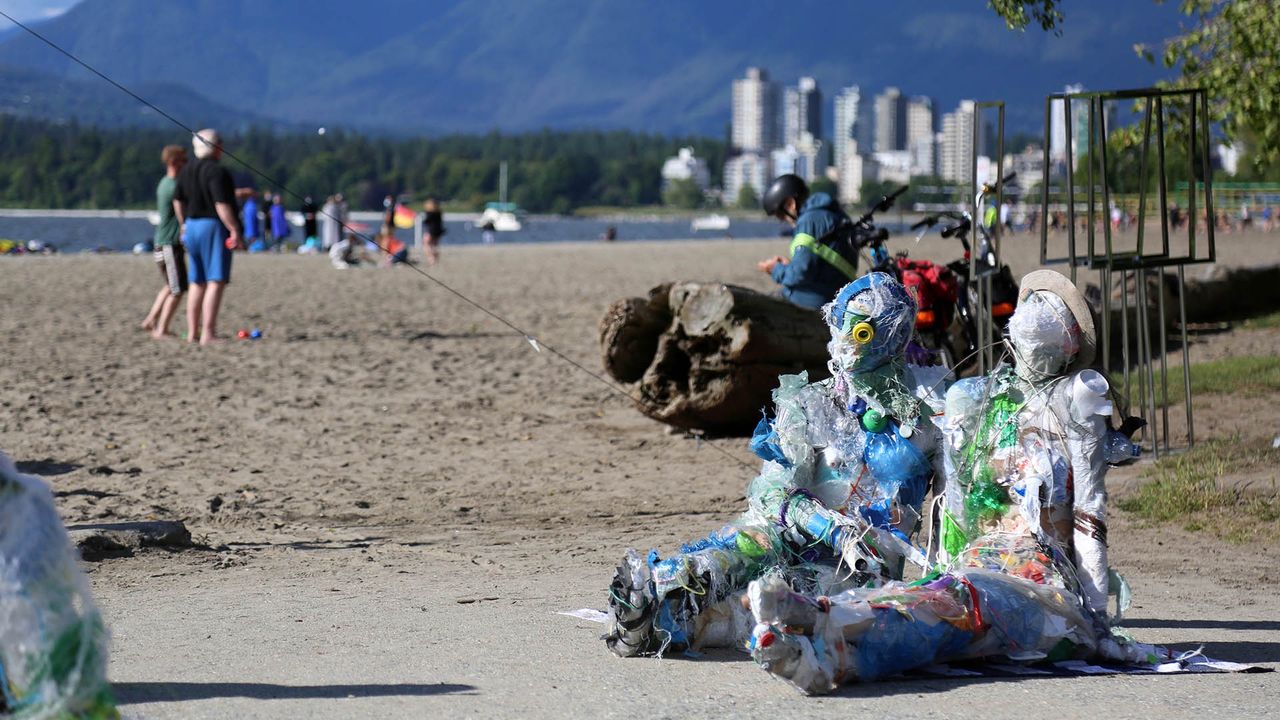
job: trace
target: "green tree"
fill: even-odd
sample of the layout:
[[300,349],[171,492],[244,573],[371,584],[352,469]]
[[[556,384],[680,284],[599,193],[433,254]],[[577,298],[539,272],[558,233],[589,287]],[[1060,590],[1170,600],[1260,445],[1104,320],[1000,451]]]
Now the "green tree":
[[736,207],[744,209],[758,209],[760,206],[760,199],[756,190],[750,183],[744,183],[739,189],[735,202]]
[[810,185],[810,189],[811,193],[816,193],[820,192],[825,193],[834,198],[839,198],[839,189],[837,184],[831,180],[825,177],[817,177]]
[[[1257,145],[1247,148],[1255,168],[1269,165],[1280,156],[1280,16],[1274,0],[1179,0],[1179,11],[1194,20],[1194,26],[1182,34],[1165,41],[1159,50],[1140,45],[1134,47],[1142,57],[1180,71],[1178,79],[1160,85],[1173,88],[1203,87],[1209,96],[1209,114],[1228,139],[1252,139]],[[1033,21],[1047,31],[1058,32],[1065,18],[1059,8],[1063,0],[989,0],[988,5],[1004,19],[1010,28],[1021,30]]]
[[681,209],[692,209],[700,207],[703,203],[704,199],[702,191],[693,179],[679,179],[670,181],[663,193],[664,204]]

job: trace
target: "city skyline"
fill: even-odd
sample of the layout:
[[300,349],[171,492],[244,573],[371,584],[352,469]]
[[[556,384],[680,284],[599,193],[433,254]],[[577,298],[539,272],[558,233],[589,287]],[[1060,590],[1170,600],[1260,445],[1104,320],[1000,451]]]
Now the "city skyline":
[[[870,181],[909,182],[912,177],[934,177],[947,182],[968,182],[976,162],[982,173],[995,165],[987,145],[995,109],[981,106],[974,99],[964,99],[945,113],[929,95],[910,95],[894,84],[869,97],[858,84],[839,88],[827,108],[822,89],[813,76],[801,75],[793,85],[784,85],[763,67],[753,66],[733,82],[733,104],[731,108],[731,144],[724,168],[723,193],[731,203],[747,184],[758,191],[779,174],[793,172],[810,182],[824,177],[836,183],[842,202],[858,202],[862,185]],[[1065,154],[1065,122],[1058,116],[1051,118],[1052,162],[1059,163]],[[1044,150],[1033,142],[1024,153],[1016,154],[1011,146],[1005,157],[1029,170],[1029,162],[1041,168],[1044,161],[1027,159]],[[1072,107],[1073,146],[1083,134],[1080,105]],[[821,121],[814,116],[829,112],[833,119],[830,136],[823,137]],[[1066,92],[1080,92],[1082,85],[1067,85]],[[1061,114],[1061,102],[1052,106]],[[1109,122],[1114,123],[1114,113],[1109,113]]]

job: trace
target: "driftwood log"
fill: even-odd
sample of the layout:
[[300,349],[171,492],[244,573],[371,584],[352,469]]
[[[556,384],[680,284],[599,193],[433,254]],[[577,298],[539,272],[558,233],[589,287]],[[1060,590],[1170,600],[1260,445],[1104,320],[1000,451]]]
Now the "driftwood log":
[[611,304],[600,324],[600,339],[604,369],[617,381],[631,386],[645,415],[682,429],[698,429],[717,434],[749,433],[768,404],[779,375],[807,370],[812,381],[826,377],[828,330],[818,311],[799,307],[782,299],[737,286],[716,283],[678,282],[657,286],[644,298],[626,298]]

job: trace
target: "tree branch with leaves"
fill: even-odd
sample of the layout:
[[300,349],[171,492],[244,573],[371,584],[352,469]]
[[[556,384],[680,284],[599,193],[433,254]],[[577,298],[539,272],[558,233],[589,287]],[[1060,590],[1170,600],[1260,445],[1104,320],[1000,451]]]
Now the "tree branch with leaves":
[[[1136,44],[1138,54],[1149,61],[1180,72],[1177,78],[1159,85],[1168,88],[1202,87],[1210,97],[1209,114],[1227,140],[1246,139],[1248,153],[1256,169],[1280,159],[1280,14],[1275,0],[1180,0],[1179,11],[1192,20],[1194,25],[1181,34],[1165,40],[1159,49]],[[989,6],[1013,29],[1022,30],[1034,21],[1044,30],[1059,33],[1065,19],[1060,9],[1061,0],[989,0]]]

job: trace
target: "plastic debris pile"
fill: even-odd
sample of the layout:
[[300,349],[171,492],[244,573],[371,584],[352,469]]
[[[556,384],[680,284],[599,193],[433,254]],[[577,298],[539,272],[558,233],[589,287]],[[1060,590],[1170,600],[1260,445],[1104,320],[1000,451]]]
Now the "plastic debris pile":
[[874,272],[846,286],[824,312],[832,337],[830,347],[832,379],[808,384],[806,375],[783,376],[774,394],[775,418],[761,421],[750,444],[764,462],[759,475],[749,484],[747,508],[736,521],[700,540],[685,544],[669,559],[628,551],[609,590],[612,630],[606,640],[616,655],[661,654],[668,650],[745,644],[753,623],[738,599],[750,581],[767,575],[809,593],[835,593],[852,587],[878,586],[901,577],[906,561],[925,566],[925,553],[913,541],[934,472],[938,430],[930,420],[942,403],[937,391],[943,372],[906,365],[901,357],[912,332],[916,306],[900,284],[888,275]]
[[[1129,588],[1107,565],[1105,470],[1109,459],[1133,459],[1128,438],[1107,429],[1112,409],[1107,380],[1091,368],[1095,338],[1091,314],[1078,290],[1058,273],[1039,271],[1024,277],[1018,308],[1010,321],[1009,344],[1017,365],[1000,365],[988,376],[954,382],[941,403],[922,372],[901,362],[915,308],[894,280],[869,276],[847,286],[825,311],[831,331],[832,380],[807,385],[802,377],[783,377],[774,397],[777,417],[759,426],[751,446],[766,462],[748,490],[749,507],[740,520],[665,560],[629,552],[611,589],[611,650],[624,656],[741,641],[763,669],[809,693],[826,693],[844,682],[873,680],[954,661],[981,658],[1016,664],[1045,663],[1091,667],[1085,660],[1102,659],[1159,672],[1195,660],[1135,641],[1114,625],[1129,604]],[[925,552],[915,542],[925,495],[931,489],[938,495],[934,539]],[[924,569],[919,582],[901,581],[906,560]],[[1201,658],[1198,669],[1245,669]],[[1115,615],[1107,616],[1109,593],[1118,596]],[[929,487],[935,467],[946,488]],[[881,346],[875,341],[904,332]]]
[[49,488],[38,479],[18,473],[11,460],[0,453],[0,716],[28,720],[62,719],[106,720],[118,717],[106,678],[107,634],[62,523],[57,515]]

